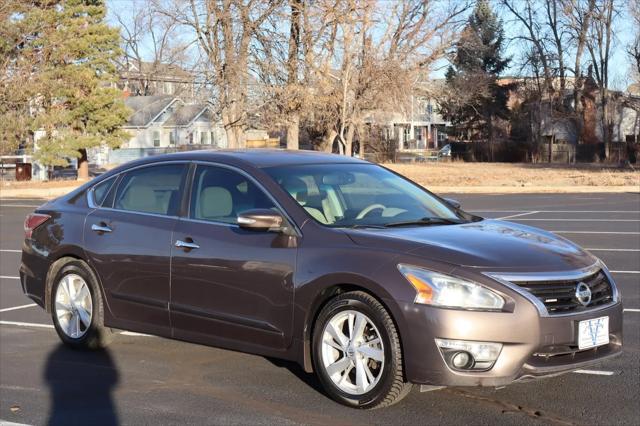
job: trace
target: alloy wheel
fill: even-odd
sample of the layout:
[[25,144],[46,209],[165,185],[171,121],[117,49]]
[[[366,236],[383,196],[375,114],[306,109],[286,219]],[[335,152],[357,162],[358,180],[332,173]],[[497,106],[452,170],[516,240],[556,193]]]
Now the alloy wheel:
[[91,294],[87,283],[82,277],[76,274],[68,274],[61,279],[57,287],[55,298],[55,312],[61,329],[69,338],[79,339],[86,333],[91,324],[93,307]]
[[324,328],[322,338],[322,363],[328,376],[341,391],[353,395],[361,395],[373,389],[382,377],[385,359],[383,342],[380,333],[370,318],[361,312],[353,310],[345,310],[337,313],[327,322]]

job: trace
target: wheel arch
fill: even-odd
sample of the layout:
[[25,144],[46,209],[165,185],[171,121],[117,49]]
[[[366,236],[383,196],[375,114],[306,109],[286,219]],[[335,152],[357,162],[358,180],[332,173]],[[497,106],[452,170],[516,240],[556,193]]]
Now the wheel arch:
[[57,251],[51,258],[52,261],[47,272],[45,283],[45,308],[46,312],[51,313],[51,304],[52,290],[55,277],[62,268],[71,261],[80,261],[87,265],[95,280],[101,293],[101,298],[106,306],[106,301],[104,292],[104,288],[102,284],[99,276],[80,248],[71,246],[63,250]]
[[309,373],[313,372],[312,350],[311,345],[313,331],[315,327],[316,321],[321,311],[327,303],[338,295],[349,292],[356,291],[364,292],[377,300],[387,311],[397,330],[400,341],[401,347],[404,353],[404,347],[402,335],[402,328],[397,319],[398,309],[394,306],[391,298],[379,295],[387,293],[383,290],[374,290],[369,286],[355,283],[352,281],[346,281],[324,286],[316,295],[309,307],[304,323],[302,348],[303,366],[304,370]]

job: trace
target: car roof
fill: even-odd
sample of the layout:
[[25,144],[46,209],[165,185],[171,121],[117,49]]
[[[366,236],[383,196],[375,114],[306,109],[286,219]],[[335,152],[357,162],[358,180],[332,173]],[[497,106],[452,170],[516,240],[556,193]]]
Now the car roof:
[[244,163],[259,168],[291,165],[340,163],[365,164],[369,162],[352,157],[316,151],[273,149],[237,149],[235,150],[200,150],[166,154],[148,157],[120,166],[125,169],[131,166],[157,162],[181,160],[194,161],[210,161],[233,164]]

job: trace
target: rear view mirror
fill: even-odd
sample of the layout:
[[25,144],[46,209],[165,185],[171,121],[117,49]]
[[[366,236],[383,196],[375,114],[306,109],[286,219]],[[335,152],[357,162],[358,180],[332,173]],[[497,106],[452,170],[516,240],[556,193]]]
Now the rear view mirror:
[[334,173],[327,174],[322,177],[322,183],[326,185],[332,185],[330,186],[341,185],[346,185],[351,184],[355,182],[355,175],[351,173],[345,172],[338,172]]
[[281,230],[284,220],[281,214],[276,211],[269,209],[252,209],[239,214],[237,220],[238,223],[241,228],[266,231],[268,230],[277,231]]

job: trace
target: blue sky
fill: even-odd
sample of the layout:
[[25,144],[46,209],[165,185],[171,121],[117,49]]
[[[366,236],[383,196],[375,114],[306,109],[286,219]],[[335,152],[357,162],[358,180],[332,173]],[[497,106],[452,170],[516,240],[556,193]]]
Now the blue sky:
[[[619,12],[615,43],[609,67],[610,71],[610,87],[619,90],[624,90],[632,82],[630,58],[626,54],[626,46],[631,42],[634,32],[633,23],[628,14],[626,7],[620,7]],[[136,3],[140,4],[144,0],[106,0],[108,8],[108,21],[116,27],[117,23],[113,17],[113,11],[126,17]],[[518,56],[521,46],[518,42],[509,42],[505,49],[505,55],[513,57],[512,66],[504,74],[515,75],[519,73]],[[507,40],[517,34],[519,27],[512,23],[507,13],[503,13],[499,7],[494,6],[494,10],[503,17],[505,33]],[[431,75],[435,78],[443,77],[446,70],[447,61],[440,61]],[[583,62],[585,69],[588,64],[586,57]],[[620,0],[620,5],[626,5],[626,1]]]

